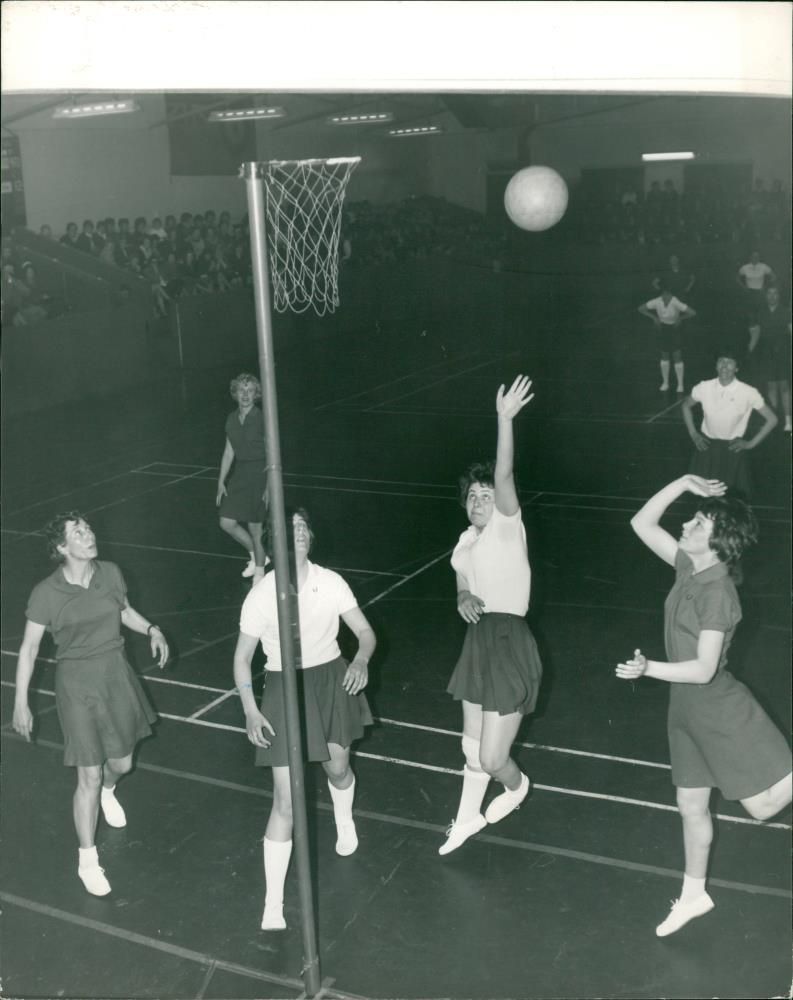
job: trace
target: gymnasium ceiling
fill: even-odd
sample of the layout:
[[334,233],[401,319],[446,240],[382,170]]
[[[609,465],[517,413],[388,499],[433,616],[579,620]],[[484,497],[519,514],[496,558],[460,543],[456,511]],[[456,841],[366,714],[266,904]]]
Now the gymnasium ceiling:
[[391,112],[395,120],[388,127],[423,125],[442,120],[459,129],[488,131],[504,128],[528,128],[575,118],[592,116],[665,99],[691,105],[692,110],[704,102],[712,108],[714,102],[729,103],[733,109],[747,108],[747,114],[756,111],[758,98],[637,94],[471,93],[467,92],[441,93],[384,92],[344,93],[196,93],[191,91],[172,96],[197,100],[197,106],[189,112],[163,110],[162,94],[118,92],[99,94],[95,92],[71,93],[5,94],[2,98],[2,125],[12,130],[74,124],[51,119],[55,106],[73,101],[77,103],[104,98],[133,97],[147,113],[144,118],[150,128],[166,125],[175,118],[217,111],[276,105],[284,108],[286,116],[264,123],[264,127],[275,131],[332,128],[326,121],[329,116],[342,113]]

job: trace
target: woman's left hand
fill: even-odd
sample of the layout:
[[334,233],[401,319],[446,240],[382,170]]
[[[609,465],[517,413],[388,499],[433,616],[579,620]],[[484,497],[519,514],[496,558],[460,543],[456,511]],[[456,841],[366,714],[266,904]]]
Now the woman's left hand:
[[167,642],[163,634],[158,628],[153,628],[150,634],[150,644],[152,656],[159,659],[158,665],[161,670],[164,667],[169,657],[169,650]]
[[616,676],[621,679],[634,680],[640,678],[645,674],[647,667],[647,660],[640,650],[636,648],[633,658],[625,663],[618,664],[616,668]]
[[354,658],[349,665],[346,671],[342,684],[345,691],[351,695],[355,695],[364,689],[368,682],[368,664],[362,659]]
[[512,420],[533,398],[534,394],[530,392],[532,382],[527,376],[519,375],[507,391],[504,384],[500,386],[497,393],[496,407],[499,417]]

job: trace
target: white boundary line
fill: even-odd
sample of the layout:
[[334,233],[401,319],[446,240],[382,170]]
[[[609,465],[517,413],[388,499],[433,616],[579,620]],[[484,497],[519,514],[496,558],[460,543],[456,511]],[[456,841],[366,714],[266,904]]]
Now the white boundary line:
[[[671,765],[656,762],[610,755],[593,752],[525,742],[516,742],[515,745],[527,748],[573,755],[609,761],[669,770]],[[434,727],[381,717],[377,717],[376,721],[394,726],[419,730],[435,734],[444,735],[461,738],[462,732]]]
[[[398,396],[389,398],[365,408],[362,412],[366,413],[377,412],[383,406],[417,395],[443,383],[452,381],[460,377],[483,368],[490,367],[499,362],[502,358],[491,358],[483,362],[465,369],[448,374],[443,377],[432,382],[426,383]],[[513,357],[517,352],[513,351],[503,357]]]
[[448,549],[407,576],[387,588],[379,594],[362,605],[362,609],[366,608],[377,602],[396,589],[403,585],[443,559],[447,558],[453,550]]
[[[316,412],[354,400],[371,393],[375,392],[379,389],[397,385],[399,383],[408,379],[418,377],[437,368],[441,367],[449,362],[441,361],[426,367],[372,387],[349,396],[327,402],[314,408],[314,412]],[[474,351],[461,356],[458,360],[462,361],[470,357],[474,357],[481,353],[480,351]]]
[[[672,812],[678,812],[676,806],[644,800],[548,785],[532,783],[536,789],[564,795],[587,798]],[[356,757],[458,777],[462,775],[461,770],[360,751],[352,751]],[[245,734],[246,730],[242,727],[219,723],[200,718],[196,714],[186,717],[160,712],[159,717],[171,721],[210,728],[226,732]],[[770,829],[792,830],[791,825],[782,823],[768,823],[742,817],[731,816],[717,813],[716,818],[726,822]],[[237,693],[235,688],[211,704],[216,704]],[[37,689],[40,693],[54,696],[54,692]],[[14,686],[12,682],[2,681],[3,686]],[[523,746],[531,746],[531,744],[519,744]]]
[[653,422],[671,411],[681,405],[688,394],[680,394],[680,398],[662,410],[652,416],[645,421],[648,424]]

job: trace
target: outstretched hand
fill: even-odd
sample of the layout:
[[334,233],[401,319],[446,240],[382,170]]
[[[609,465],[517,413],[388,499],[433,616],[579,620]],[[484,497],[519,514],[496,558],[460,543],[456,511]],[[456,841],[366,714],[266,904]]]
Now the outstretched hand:
[[532,383],[528,376],[518,375],[508,391],[503,384],[498,388],[496,406],[499,417],[512,420],[534,396],[530,391]]
[[713,479],[708,479],[692,474],[687,474],[684,478],[685,487],[687,491],[699,496],[706,497],[719,497],[724,495],[727,491],[727,487],[723,482]]
[[647,668],[647,659],[637,648],[634,652],[633,658],[624,663],[618,664],[615,671],[616,675],[619,679],[634,680],[643,676]]

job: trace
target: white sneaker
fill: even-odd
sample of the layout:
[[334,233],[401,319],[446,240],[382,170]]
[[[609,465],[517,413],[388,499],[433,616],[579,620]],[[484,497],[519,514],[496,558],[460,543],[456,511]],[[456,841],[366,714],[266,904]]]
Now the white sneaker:
[[447,841],[437,850],[440,855],[445,855],[459,848],[468,839],[477,833],[487,825],[487,820],[480,812],[471,820],[464,823],[452,822],[446,832]]
[[275,906],[273,905],[269,906],[265,905],[261,925],[261,930],[285,930],[287,925],[283,913],[283,904]]
[[244,578],[248,578],[253,576],[256,569],[255,558],[251,556],[246,566],[240,575]]
[[100,805],[104,818],[108,825],[114,828],[122,828],[126,826],[126,819],[125,812],[123,808],[116,798],[113,789],[107,789],[103,787],[100,796]]
[[669,390],[669,385],[665,383],[659,387],[659,391],[664,392]]
[[793,432],[793,423],[790,417],[786,417],[784,423],[784,432],[790,433]]
[[105,876],[103,869],[98,864],[88,867],[78,867],[78,874],[88,892],[96,896],[105,896],[111,892],[111,887]]
[[358,844],[357,834],[355,824],[352,822],[337,825],[337,839],[335,847],[336,853],[341,856],[350,856],[357,850]]
[[714,908],[715,904],[706,891],[702,894],[685,903],[680,900],[674,900],[671,911],[665,920],[656,927],[656,936],[665,937],[679,930],[691,920],[705,914]]
[[501,820],[518,808],[528,794],[530,787],[530,779],[522,773],[520,785],[516,791],[506,789],[492,800],[485,812],[485,818],[489,824],[493,824]]

